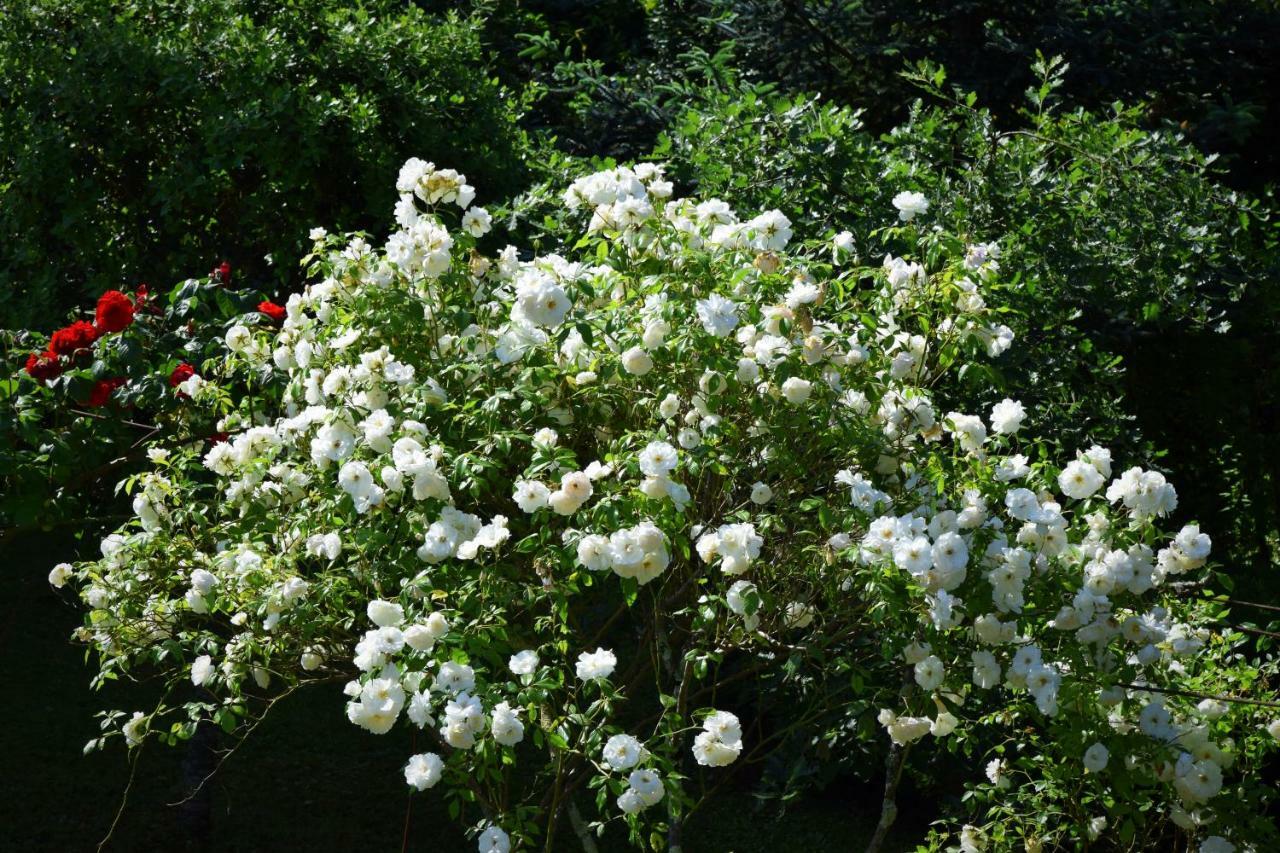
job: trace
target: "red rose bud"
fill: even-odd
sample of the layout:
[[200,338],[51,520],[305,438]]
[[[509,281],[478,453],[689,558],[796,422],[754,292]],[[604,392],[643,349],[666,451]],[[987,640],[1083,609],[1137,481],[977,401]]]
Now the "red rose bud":
[[28,358],[25,367],[26,372],[33,378],[39,381],[45,381],[55,378],[60,375],[63,369],[55,353],[50,352],[40,353],[31,353]]
[[287,313],[285,308],[270,301],[264,301],[258,304],[258,310],[274,322],[279,323],[285,319]]
[[231,265],[225,260],[211,271],[210,276],[213,280],[220,282],[223,286],[230,286],[232,277]]
[[96,382],[90,392],[87,404],[91,407],[100,407],[106,405],[110,400],[115,389],[124,384],[126,380],[122,378],[116,378],[114,379],[100,380]]
[[173,369],[168,380],[170,387],[176,387],[194,375],[196,371],[192,365],[188,363],[181,363]]
[[214,445],[224,443],[229,440],[229,433],[225,432],[216,432],[209,437],[209,441]]
[[99,333],[104,334],[118,332],[128,327],[134,320],[134,304],[125,294],[116,290],[110,290],[101,295],[97,304],[95,324]]
[[85,321],[76,321],[70,325],[54,332],[50,340],[49,351],[57,355],[71,356],[81,350],[90,348],[98,336],[98,332],[94,325]]

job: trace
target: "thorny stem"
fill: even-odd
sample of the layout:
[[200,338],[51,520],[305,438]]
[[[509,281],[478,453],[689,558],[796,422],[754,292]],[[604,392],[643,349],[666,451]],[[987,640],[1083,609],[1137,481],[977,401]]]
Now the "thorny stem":
[[1231,703],[1243,704],[1267,707],[1280,708],[1280,702],[1254,699],[1224,695],[1219,695],[1195,691],[1183,690],[1171,688],[1163,688],[1151,685],[1142,685],[1122,683],[1114,686],[1140,691],[1147,691],[1170,695],[1184,696],[1189,698],[1210,699]]
[[571,799],[568,806],[568,813],[571,825],[580,842],[584,853],[598,853],[598,848],[580,811],[575,801]]
[[886,757],[886,778],[880,818],[875,831],[866,849],[866,853],[879,853],[889,831],[896,819],[898,810],[896,802],[896,795],[909,746],[904,746],[894,743]]
[[302,685],[300,684],[291,687],[270,700],[261,714],[249,727],[230,749],[219,758],[213,770],[203,777],[197,785],[183,799],[168,805],[172,806],[181,806],[191,801],[202,791],[204,787],[218,772],[227,759],[232,756],[264,720],[272,708],[280,701],[293,693]]
[[115,830],[126,808],[128,800],[136,775],[141,754],[143,744],[139,744],[134,754],[129,777],[118,808],[106,835],[98,844],[97,851],[101,853],[113,836]]
[[[408,849],[411,818],[413,800],[412,791],[410,792],[406,806],[405,818],[402,836],[402,846],[401,853],[407,853]],[[417,732],[415,731],[411,733],[411,752],[416,753],[417,748],[416,744]]]

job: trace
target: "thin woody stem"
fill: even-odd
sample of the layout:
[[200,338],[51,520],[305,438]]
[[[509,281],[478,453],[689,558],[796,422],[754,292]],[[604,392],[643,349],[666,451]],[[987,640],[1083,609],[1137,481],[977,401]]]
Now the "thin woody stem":
[[880,818],[875,831],[866,849],[866,853],[879,853],[889,832],[897,817],[898,809],[896,802],[896,794],[900,781],[909,747],[894,743],[886,757],[886,778]]

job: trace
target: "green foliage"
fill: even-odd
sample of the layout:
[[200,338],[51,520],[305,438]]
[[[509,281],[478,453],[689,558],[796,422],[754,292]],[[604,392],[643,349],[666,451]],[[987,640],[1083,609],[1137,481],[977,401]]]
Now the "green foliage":
[[[1240,182],[1253,187],[1276,178],[1279,163],[1264,128],[1276,109],[1276,71],[1270,55],[1280,27],[1274,4],[1265,0],[1170,0],[1154,3],[1129,0],[999,3],[971,0],[674,0],[656,3],[591,3],[592,15],[556,2],[537,2],[521,22],[539,35],[535,49],[519,57],[539,65],[553,95],[550,118],[559,117],[556,133],[589,152],[630,156],[636,130],[656,133],[680,101],[670,97],[688,79],[733,77],[790,91],[819,91],[841,103],[866,109],[870,125],[881,132],[902,121],[916,92],[898,75],[904,66],[928,59],[945,66],[960,85],[977,92],[1005,127],[1016,124],[1025,89],[1037,81],[1029,69],[1037,53],[1066,56],[1073,65],[1063,93],[1069,105],[1098,111],[1117,100],[1145,103],[1144,120],[1180,122],[1203,149],[1230,154]],[[510,20],[501,16],[489,26],[502,30]]]
[[[1105,440],[1182,472],[1200,487],[1185,494],[1184,512],[1215,530],[1242,597],[1270,600],[1280,560],[1280,449],[1275,439],[1280,408],[1280,304],[1272,191],[1280,166],[1266,130],[1280,107],[1271,48],[1280,26],[1276,5],[1265,0],[1008,4],[798,0],[687,0],[665,3],[596,2],[585,16],[552,1],[522,6],[523,18],[494,15],[487,22],[506,78],[531,80],[531,126],[545,128],[564,151],[601,159],[644,156],[650,139],[683,179],[738,203],[827,215],[832,227],[850,227],[888,196],[866,197],[876,181],[949,194],[970,219],[1001,235],[1027,275],[1012,308],[1028,319],[1021,342],[993,386],[1023,387],[1055,423],[1055,434]],[[926,58],[946,66],[950,80],[935,68],[905,75],[901,71]],[[563,160],[544,158],[553,179],[574,171]],[[1051,69],[1032,67],[1041,53],[1067,59]],[[1252,187],[1260,200],[1235,195],[1223,187]],[[873,151],[881,133],[896,154]],[[544,231],[551,222],[534,215],[528,224]],[[822,91],[821,101],[794,93]]]
[[[749,209],[778,207],[810,233],[853,231],[860,254],[870,263],[893,248],[879,228],[892,197],[901,190],[922,191],[931,201],[929,220],[975,240],[999,240],[1004,268],[1016,271],[1000,294],[1005,321],[1018,331],[1018,343],[999,365],[970,365],[969,382],[943,392],[950,405],[972,410],[999,398],[998,389],[1021,397],[1064,452],[1095,440],[1170,465],[1198,488],[1186,490],[1182,517],[1199,519],[1223,547],[1228,576],[1239,578],[1253,599],[1267,601],[1274,584],[1267,572],[1279,547],[1276,490],[1280,472],[1267,420],[1276,407],[1277,365],[1265,341],[1274,336],[1280,305],[1275,289],[1275,226],[1265,205],[1224,187],[1213,157],[1202,155],[1177,129],[1149,130],[1142,110],[1117,104],[1100,113],[1065,106],[1058,97],[1068,70],[1060,61],[1040,61],[1019,122],[1005,130],[975,95],[951,89],[941,68],[923,65],[909,75],[920,93],[905,124],[882,136],[866,129],[862,112],[809,96],[770,97],[747,86],[700,88],[656,144],[652,157],[667,164],[677,184]],[[547,196],[535,191],[516,208],[549,235],[557,221]],[[1138,844],[1148,830],[1117,812],[1117,827]],[[945,786],[946,770],[922,766],[926,778]],[[783,793],[805,779],[773,782]],[[572,174],[572,159],[548,166]],[[1244,609],[1235,621],[1266,615]],[[1049,788],[1069,798],[1071,786]]]
[[[1211,161],[1174,132],[1143,130],[1140,111],[1116,106],[1103,115],[1057,108],[1053,97],[1066,68],[1046,61],[1022,118],[1027,129],[1002,131],[976,96],[946,88],[943,70],[923,65],[910,75],[921,93],[906,123],[881,137],[865,128],[861,112],[810,96],[770,97],[746,88],[701,87],[654,148],[652,158],[667,163],[678,184],[750,209],[778,208],[811,233],[851,230],[860,240],[855,251],[873,261],[892,248],[876,231],[893,196],[903,190],[921,191],[932,201],[931,220],[976,240],[998,240],[1006,263],[1019,271],[1004,295],[1006,320],[1020,335],[1009,361],[967,377],[972,389],[1016,389],[1068,444],[1093,440],[1117,443],[1132,453],[1143,445],[1125,403],[1121,354],[1139,336],[1162,335],[1190,327],[1212,336],[1274,266],[1272,226],[1257,203],[1215,184]],[[553,226],[557,218],[548,193],[535,190],[516,207],[527,231]],[[553,182],[576,168],[572,159],[548,162]],[[957,400],[974,406],[991,400]]]
[[282,5],[237,0],[112,0],[35,0],[9,6],[0,36],[0,275],[0,326],[48,326],[86,296],[140,281],[166,281],[178,270],[203,270],[225,258],[256,280],[293,285],[309,228],[322,222],[354,230],[380,224],[396,199],[389,188],[399,165],[411,153],[458,165],[496,189],[511,189],[522,176],[513,98],[486,73],[477,22],[471,19],[440,17],[388,0],[352,4],[335,0],[296,0]]
[[[1215,164],[1174,131],[1147,131],[1140,109],[1117,106],[1102,114],[1063,109],[1054,99],[1066,68],[1047,62],[1019,129],[1003,130],[975,96],[948,89],[940,69],[923,67],[911,75],[923,91],[905,124],[880,138],[865,129],[860,112],[811,97],[773,98],[708,92],[682,114],[654,151],[683,181],[742,206],[778,207],[814,228],[863,232],[899,189],[919,190],[935,201],[930,215],[979,239],[997,239],[1020,278],[1007,294],[1007,320],[1021,335],[998,374],[972,377],[1018,393],[1059,436],[1103,441],[1155,460],[1171,450],[1165,462],[1202,487],[1186,494],[1186,515],[1212,528],[1252,596],[1269,596],[1269,568],[1280,553],[1279,457],[1272,438],[1280,388],[1280,367],[1269,344],[1280,322],[1275,225],[1267,206],[1222,186]],[[885,252],[879,244],[857,247],[868,255]]]

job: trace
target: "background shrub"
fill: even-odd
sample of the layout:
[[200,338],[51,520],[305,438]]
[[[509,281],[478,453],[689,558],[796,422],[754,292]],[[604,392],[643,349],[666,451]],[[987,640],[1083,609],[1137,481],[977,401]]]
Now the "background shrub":
[[0,239],[0,326],[51,326],[70,308],[107,289],[144,281],[168,282],[229,259],[241,273],[279,288],[294,282],[309,228],[318,224],[357,230],[380,224],[396,199],[388,187],[409,152],[457,165],[496,190],[511,190],[522,180],[514,101],[487,73],[476,20],[452,15],[444,17],[389,0],[353,4],[336,0],[296,0],[276,5],[237,0],[112,0],[35,0],[10,7],[0,39]]
[[534,118],[550,126],[571,150],[627,157],[644,152],[644,135],[655,136],[680,107],[670,96],[690,79],[715,80],[729,75],[786,92],[814,91],[866,111],[865,120],[875,132],[885,131],[904,120],[917,92],[899,75],[904,67],[926,59],[942,64],[962,87],[976,92],[1002,124],[1018,124],[1025,91],[1036,81],[1030,67],[1037,54],[1065,56],[1072,65],[1061,94],[1069,106],[1098,110],[1118,100],[1141,105],[1145,121],[1179,123],[1200,148],[1226,156],[1239,186],[1259,187],[1275,180],[1280,162],[1264,128],[1277,109],[1276,65],[1269,57],[1280,28],[1274,5],[1263,0],[1223,3],[1212,0],[1126,0],[1002,3],[972,0],[684,0],[655,3],[626,0],[567,3],[562,0],[533,0],[489,15],[486,23],[513,79],[528,77],[530,64],[544,82],[549,96]]

